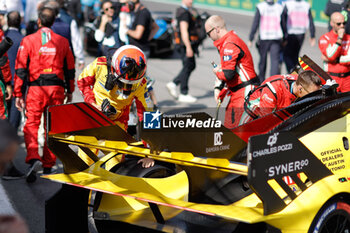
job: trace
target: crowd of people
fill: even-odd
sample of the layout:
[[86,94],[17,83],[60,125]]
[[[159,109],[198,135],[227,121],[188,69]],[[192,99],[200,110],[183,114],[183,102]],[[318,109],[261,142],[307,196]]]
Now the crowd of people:
[[[82,71],[77,79],[77,85],[85,101],[99,110],[123,129],[127,131],[130,108],[135,102],[141,121],[143,111],[153,111],[156,106],[156,100],[153,92],[147,84],[150,79],[146,78],[147,66],[151,51],[149,43],[159,28],[148,9],[139,0],[71,1],[60,0],[38,1],[13,1],[1,0],[0,5],[0,37],[2,42],[12,44],[9,50],[0,57],[0,119],[6,119],[18,131],[22,116],[26,118],[23,130],[27,154],[26,161],[29,165],[27,173],[23,174],[12,165],[6,168],[5,177],[16,178],[25,177],[29,184],[37,179],[36,173],[42,166],[44,174],[50,174],[57,159],[45,143],[43,149],[43,156],[39,155],[38,132],[42,116],[50,105],[57,105],[72,101],[72,94],[75,88],[76,67]],[[195,103],[198,99],[189,93],[189,79],[196,66],[196,58],[201,37],[200,26],[205,30],[207,37],[211,39],[219,54],[220,64],[214,64],[213,71],[216,77],[214,92],[214,97],[219,105],[228,96],[224,125],[231,129],[291,104],[297,99],[321,88],[321,79],[312,71],[301,71],[289,75],[298,66],[298,57],[307,31],[310,30],[310,46],[316,45],[315,30],[309,2],[302,0],[289,0],[279,3],[272,0],[266,0],[257,4],[247,45],[234,30],[228,30],[224,18],[218,15],[212,15],[206,20],[204,25],[199,25],[199,13],[193,6],[193,0],[183,0],[175,13],[176,24],[175,29],[176,49],[181,56],[182,67],[177,76],[165,86],[174,100],[185,103]],[[325,11],[330,17],[330,30],[319,39],[319,46],[324,64],[324,70],[339,84],[338,91],[343,92],[350,91],[350,56],[347,51],[350,41],[348,17],[350,1],[344,1],[340,7],[335,9],[331,0]],[[96,28],[94,35],[99,47],[99,56],[86,67],[81,34],[79,28],[84,21],[93,22]],[[260,57],[257,74],[254,67],[253,57],[250,52],[257,30],[259,34],[256,43]],[[145,158],[138,161],[144,167],[154,166],[154,160]],[[270,76],[266,79],[267,56],[270,52]],[[285,63],[288,74],[281,75],[281,63]],[[6,162],[1,163],[5,146],[0,148],[0,166]],[[10,151],[12,155],[3,160],[11,164],[14,152]],[[17,137],[11,135],[11,142],[17,143]],[[152,99],[153,105],[148,104],[148,98]]]

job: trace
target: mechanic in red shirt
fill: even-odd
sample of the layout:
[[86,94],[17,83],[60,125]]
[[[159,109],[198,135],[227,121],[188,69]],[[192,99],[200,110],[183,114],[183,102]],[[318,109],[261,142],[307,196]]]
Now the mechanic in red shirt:
[[[253,60],[250,52],[247,46],[241,38],[233,31],[228,31],[226,27],[224,19],[221,16],[213,15],[205,22],[205,29],[208,35],[214,42],[214,44],[218,49],[220,56],[221,64],[214,68],[213,72],[222,83],[223,84],[215,87],[218,89],[222,89],[220,94],[216,91],[215,97],[218,101],[222,101],[227,92],[230,97],[230,100],[226,108],[225,121],[225,126],[228,128],[232,128],[241,124],[241,118],[244,111],[243,109],[244,99],[247,94],[251,91],[258,82],[254,68]],[[224,89],[221,88],[225,85]]]
[[268,114],[272,112],[286,107],[292,104],[296,99],[304,96],[321,88],[321,81],[318,75],[312,71],[308,70],[307,71],[303,71],[298,75],[278,75],[272,76],[268,78],[257,88],[248,95],[245,102],[245,123],[257,118]]
[[[8,115],[7,106],[7,101],[11,100],[12,94],[12,88],[11,81],[12,77],[10,68],[9,64],[9,60],[6,51],[0,58],[0,119],[7,119]],[[6,39],[8,41],[4,41],[5,39],[4,33],[0,28],[0,43],[12,43],[14,42],[10,42]]]
[[322,59],[324,62],[324,70],[339,84],[338,91],[343,92],[350,91],[350,54],[349,50],[350,46],[350,35],[345,33],[345,26],[346,22],[343,15],[339,12],[336,12],[331,15],[330,25],[332,26],[332,30],[325,34],[320,37],[319,43],[319,47],[321,51],[322,55]]
[[[42,160],[38,152],[38,131],[42,114],[46,114],[47,106],[63,104],[65,97],[67,97],[67,101],[71,101],[74,88],[75,66],[73,55],[67,39],[54,33],[50,28],[55,20],[55,12],[49,8],[44,7],[39,11],[38,24],[39,30],[35,33],[24,37],[19,48],[15,66],[16,74],[14,80],[14,95],[16,98],[16,107],[21,111],[25,109],[27,119],[24,128],[24,136],[27,152],[26,163],[31,164],[27,178],[27,182],[34,182],[36,179],[36,171],[42,163],[45,174],[51,173],[51,168],[55,165],[56,157],[48,148],[45,141]],[[21,90],[24,82],[28,82],[28,88],[25,101]],[[46,129],[46,122],[44,126]]]

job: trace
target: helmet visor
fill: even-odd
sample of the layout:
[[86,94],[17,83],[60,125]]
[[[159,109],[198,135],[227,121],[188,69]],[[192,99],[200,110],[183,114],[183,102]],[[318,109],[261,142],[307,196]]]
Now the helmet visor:
[[140,60],[140,64],[137,63],[133,58],[125,57],[124,60],[124,65],[121,69],[121,70],[124,75],[126,80],[131,80],[140,79],[144,74],[145,64],[143,60],[141,58]]
[[137,89],[140,84],[142,79],[134,80],[127,80],[122,77],[121,76],[118,80],[117,78],[117,82],[119,89],[122,89],[125,93],[129,93],[133,92]]

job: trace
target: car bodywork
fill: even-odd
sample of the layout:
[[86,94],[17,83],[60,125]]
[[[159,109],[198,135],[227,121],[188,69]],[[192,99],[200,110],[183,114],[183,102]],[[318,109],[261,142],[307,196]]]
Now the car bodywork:
[[[348,219],[350,214],[349,133],[350,93],[336,93],[330,89],[322,89],[285,108],[228,131],[224,126],[215,126],[216,121],[205,113],[194,113],[179,116],[177,120],[184,119],[206,122],[213,127],[202,129],[185,128],[181,129],[160,129],[144,130],[141,136],[149,145],[149,149],[136,141],[93,107],[85,103],[79,103],[50,107],[48,116],[49,147],[57,155],[64,165],[64,173],[44,176],[49,179],[64,184],[62,190],[47,202],[46,213],[47,232],[63,232],[62,221],[71,222],[82,232],[87,232],[88,205],[92,208],[95,221],[100,232],[107,232],[109,222],[126,223],[128,227],[140,227],[148,233],[148,229],[163,232],[263,232],[267,230],[285,232],[322,232],[322,227],[335,213]],[[115,173],[115,168],[124,163],[125,154],[140,157],[149,157],[175,167],[174,174],[168,173],[160,178],[149,178],[148,174],[141,177]],[[86,155],[78,154],[72,149],[72,145],[78,146]],[[63,117],[68,114],[76,117],[62,122]],[[96,148],[102,151],[98,157],[94,152]],[[345,223],[343,230],[333,232],[346,232],[347,227]],[[214,141],[219,132],[220,140]]]

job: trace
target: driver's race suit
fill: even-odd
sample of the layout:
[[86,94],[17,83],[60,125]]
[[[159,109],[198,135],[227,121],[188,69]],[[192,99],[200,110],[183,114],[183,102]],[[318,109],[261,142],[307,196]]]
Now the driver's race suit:
[[321,36],[319,43],[319,47],[322,54],[329,60],[324,62],[324,70],[339,84],[338,91],[343,92],[350,91],[350,51],[349,53],[350,47],[350,35],[344,34],[341,45],[336,43],[338,36],[333,30]]
[[[9,116],[8,115],[6,100],[6,87],[11,84],[11,79],[12,77],[10,68],[9,64],[9,60],[6,52],[0,59],[0,119],[5,119]],[[4,38],[4,34],[2,30],[0,28],[0,43]]]
[[257,88],[247,96],[245,104],[245,111],[251,118],[246,121],[245,123],[249,121],[268,114],[272,112],[286,107],[290,105],[295,101],[297,97],[293,93],[293,86],[298,76],[296,75],[276,75],[268,78]]
[[28,88],[25,101],[26,121],[23,131],[27,152],[26,162],[30,164],[30,160],[35,159],[41,160],[44,168],[50,168],[55,165],[56,159],[55,155],[49,150],[46,141],[43,150],[43,155],[42,160],[39,154],[38,147],[38,131],[42,114],[44,112],[44,126],[46,129],[46,110],[48,106],[63,104],[65,97],[65,88],[68,94],[74,92],[75,65],[74,58],[67,39],[53,32],[50,28],[42,27],[37,32],[24,37],[18,50],[15,67],[16,73],[14,79],[14,97],[22,97],[22,87],[27,82]]
[[225,127],[232,128],[242,124],[243,119],[242,119],[244,99],[247,94],[254,88],[254,84],[258,83],[251,54],[246,44],[237,35],[234,31],[230,31],[224,36],[213,43],[218,48],[221,61],[221,71],[217,72],[216,74],[219,79],[225,82],[229,91],[230,100],[226,108],[225,121]]
[[130,107],[134,99],[136,103],[139,120],[142,121],[143,117],[143,113],[145,110],[149,111],[146,102],[145,98],[147,83],[147,81],[144,77],[141,81],[137,89],[129,95],[126,99],[121,96],[120,90],[117,85],[111,90],[108,90],[105,88],[106,78],[108,72],[107,65],[107,61],[106,57],[98,57],[90,64],[86,67],[80,75],[77,83],[80,90],[84,97],[84,101],[91,104],[95,103],[100,106],[104,99],[108,99],[117,112],[115,115],[110,116],[111,121],[112,120],[123,129],[127,130],[129,115],[130,111]]

